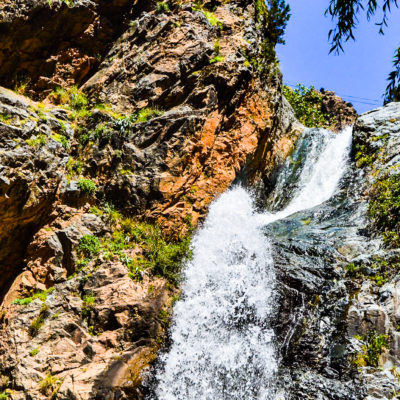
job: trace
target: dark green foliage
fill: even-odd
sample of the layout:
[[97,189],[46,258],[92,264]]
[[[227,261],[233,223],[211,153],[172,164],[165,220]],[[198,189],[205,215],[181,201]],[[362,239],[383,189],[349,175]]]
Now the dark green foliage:
[[297,119],[303,124],[308,127],[328,127],[335,123],[335,117],[322,111],[323,102],[322,101],[322,95],[318,92],[312,86],[309,88],[300,84],[294,90],[287,86],[283,86],[283,93],[284,95],[291,105],[295,113]]
[[266,0],[269,7],[266,19],[268,33],[269,35],[269,39],[274,45],[279,44],[286,44],[283,38],[285,31],[286,27],[290,18],[290,6],[286,4],[285,0]]
[[99,239],[95,236],[91,235],[84,235],[80,240],[78,248],[79,252],[85,256],[86,257],[93,257],[93,256],[98,254],[100,250],[100,243]]
[[[378,3],[378,0],[330,0],[329,8],[325,11],[335,20],[336,27],[329,32],[329,36],[332,46],[330,51],[338,53],[343,50],[343,43],[351,40],[355,40],[354,32],[357,26],[359,13],[365,13],[369,21],[377,12],[382,11],[382,20],[375,24],[379,27],[379,33],[384,34],[384,29],[388,24],[388,15],[391,11],[391,6],[399,7],[397,0],[384,0]],[[400,99],[400,47],[395,52],[393,64],[395,68],[389,75],[388,79],[389,83],[386,89],[385,98],[385,102],[387,102]]]
[[92,180],[83,178],[78,181],[78,187],[85,193],[89,195],[93,195],[96,192],[97,188],[96,184],[92,181]]
[[375,227],[383,233],[385,244],[391,247],[400,247],[400,174],[390,174],[374,183],[368,210],[369,214],[373,221]]
[[275,50],[275,45],[286,43],[283,39],[285,29],[290,18],[290,6],[286,4],[285,0],[267,0],[267,3],[263,0],[255,0],[256,16],[259,26],[263,31],[264,39],[260,45],[260,55],[263,60],[250,60],[254,67],[261,72],[265,72],[267,67],[263,63],[273,63],[277,61]]
[[389,82],[386,90],[384,102],[387,103],[391,101],[400,101],[400,46],[395,52],[393,59],[393,63],[394,69],[389,75],[387,80]]

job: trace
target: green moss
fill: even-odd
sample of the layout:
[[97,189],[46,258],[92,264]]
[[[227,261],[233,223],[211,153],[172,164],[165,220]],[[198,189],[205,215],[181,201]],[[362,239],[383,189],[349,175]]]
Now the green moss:
[[212,64],[222,62],[226,59],[225,58],[224,56],[217,55],[219,56],[216,56],[211,59],[210,59],[209,63]]
[[46,301],[48,294],[52,293],[55,289],[54,286],[43,291],[39,291],[33,294],[32,296],[24,298],[19,299],[15,299],[12,303],[12,304],[21,305],[27,305],[31,303],[34,299],[39,299],[43,302]]
[[0,393],[0,400],[6,400],[10,398],[11,394],[7,391],[4,391]]
[[69,147],[69,142],[67,138],[63,135],[56,133],[51,136],[52,139],[58,142],[67,150]]
[[6,114],[0,113],[0,122],[4,123],[8,125],[11,122],[12,118],[11,116]]
[[400,174],[396,173],[391,175],[389,174],[375,183],[372,188],[371,197],[369,204],[368,212],[373,222],[373,224],[378,230],[382,232],[385,244],[390,247],[400,247],[400,241]]
[[87,306],[91,306],[95,304],[95,302],[96,298],[94,294],[90,294],[88,295],[84,295],[82,299],[86,307]]
[[210,25],[215,26],[222,30],[223,28],[223,24],[215,15],[212,11],[207,10],[204,6],[201,1],[197,1],[194,7],[194,10],[199,11],[201,11],[203,14],[207,19],[210,24]]
[[97,188],[96,184],[92,181],[93,180],[83,178],[78,181],[78,187],[85,193],[92,196],[96,192]]
[[372,165],[374,161],[375,161],[377,156],[375,151],[371,151],[366,145],[362,145],[356,144],[355,147],[356,155],[355,153],[356,166],[360,168]]
[[73,159],[74,158],[70,157],[66,165],[66,168],[68,176],[69,179],[73,178],[73,177],[81,175],[83,171],[83,164],[81,161]]
[[32,297],[28,297],[26,298],[16,299],[12,301],[12,304],[19,305],[26,305],[30,304],[33,300]]

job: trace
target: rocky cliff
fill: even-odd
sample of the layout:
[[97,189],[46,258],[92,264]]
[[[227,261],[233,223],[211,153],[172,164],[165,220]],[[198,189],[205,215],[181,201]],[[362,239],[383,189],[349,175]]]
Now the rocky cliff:
[[0,192],[0,302],[0,393],[13,399],[78,398],[83,399],[142,398],[141,374],[155,360],[157,350],[164,342],[171,306],[179,294],[177,287],[179,267],[189,252],[190,232],[204,217],[211,201],[239,178],[254,182],[270,175],[286,158],[303,127],[294,118],[290,107],[282,97],[280,74],[274,57],[266,49],[273,28],[268,23],[268,11],[261,1],[202,2],[81,1],[1,1],[0,6],[0,83],[9,88],[0,90],[1,187]]
[[[157,2],[114,0],[68,0],[12,1],[0,1],[0,125],[0,397],[16,399],[141,399],[145,396],[142,380],[166,341],[171,308],[179,296],[179,274],[182,263],[190,256],[190,234],[205,217],[210,202],[236,181],[257,188],[261,204],[275,196],[273,189],[278,170],[294,166],[294,146],[304,128],[282,95],[280,73],[273,52],[274,28],[264,3],[256,0]],[[398,273],[399,222],[398,137],[400,122],[398,103],[361,116],[354,127],[354,159],[339,193],[324,206],[271,225],[268,232],[276,247],[275,262],[278,273],[279,304],[275,323],[281,357],[280,386],[289,399],[363,399],[394,398],[400,390],[396,368],[399,362]],[[327,92],[325,110],[333,114],[340,102]],[[354,119],[354,112],[348,108],[340,122]]]

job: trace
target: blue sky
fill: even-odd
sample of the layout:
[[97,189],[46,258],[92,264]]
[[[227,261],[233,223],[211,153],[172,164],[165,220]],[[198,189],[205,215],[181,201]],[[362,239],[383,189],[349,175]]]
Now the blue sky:
[[373,23],[379,20],[379,16],[368,23],[364,14],[359,19],[359,25],[356,31],[356,42],[350,41],[346,43],[344,47],[345,53],[338,55],[329,54],[328,32],[334,26],[330,18],[324,16],[324,12],[330,0],[287,0],[291,7],[292,15],[285,35],[286,45],[278,45],[277,52],[280,60],[284,83],[294,85],[298,83],[333,90],[339,95],[352,103],[359,113],[373,109],[382,104],[382,96],[387,85],[386,80],[388,74],[392,69],[392,62],[394,51],[400,44],[400,10],[393,8],[390,16],[389,25],[384,36],[378,34],[378,27]]

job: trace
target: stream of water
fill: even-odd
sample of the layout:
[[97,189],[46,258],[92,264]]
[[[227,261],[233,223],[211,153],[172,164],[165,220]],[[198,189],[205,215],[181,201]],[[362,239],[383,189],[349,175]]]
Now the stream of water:
[[[174,320],[171,330],[171,347],[160,359],[160,364],[156,376],[156,399],[162,400],[274,400],[276,395],[274,379],[278,366],[278,358],[274,342],[274,334],[271,328],[271,317],[275,302],[274,295],[275,277],[271,245],[262,230],[265,225],[294,213],[317,206],[331,197],[345,171],[351,142],[351,129],[349,128],[337,135],[325,130],[318,130],[313,136],[299,175],[296,189],[286,207],[274,213],[256,214],[251,195],[241,187],[234,187],[221,196],[212,204],[206,221],[193,240],[193,258],[185,270],[182,300],[178,301],[174,309]],[[279,191],[285,191],[285,168],[277,185]]]

